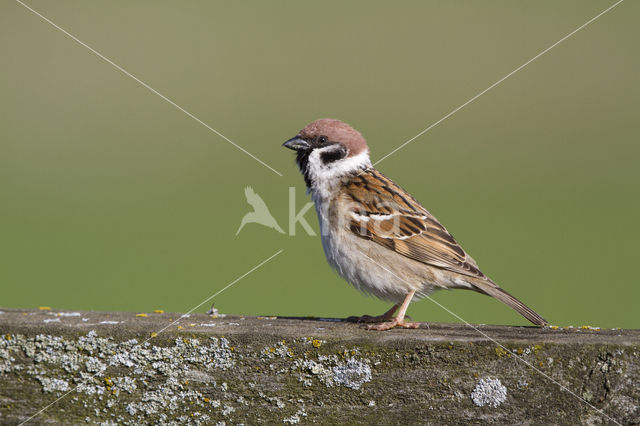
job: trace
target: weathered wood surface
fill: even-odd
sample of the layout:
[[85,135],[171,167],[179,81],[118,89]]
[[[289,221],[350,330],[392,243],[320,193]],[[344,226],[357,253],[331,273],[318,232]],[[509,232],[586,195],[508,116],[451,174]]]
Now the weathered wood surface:
[[[327,320],[226,316],[215,318],[202,314],[145,313],[83,312],[0,310],[0,423],[17,424],[30,419],[33,424],[51,423],[158,424],[283,424],[292,423],[351,424],[640,424],[640,330],[565,329],[493,326],[470,326],[455,324],[432,324],[416,330],[366,331],[356,324]],[[60,397],[58,402],[31,418]]]

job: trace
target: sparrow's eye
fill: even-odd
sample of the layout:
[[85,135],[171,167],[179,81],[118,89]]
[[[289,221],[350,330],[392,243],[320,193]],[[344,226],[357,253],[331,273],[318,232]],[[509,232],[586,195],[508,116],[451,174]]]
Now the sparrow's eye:
[[327,143],[328,139],[326,136],[320,136],[318,140],[321,144]]

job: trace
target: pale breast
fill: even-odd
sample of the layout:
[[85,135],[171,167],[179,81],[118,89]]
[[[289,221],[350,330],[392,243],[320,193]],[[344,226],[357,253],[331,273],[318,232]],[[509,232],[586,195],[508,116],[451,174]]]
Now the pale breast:
[[327,199],[320,197],[313,197],[320,224],[323,248],[328,262],[338,273],[342,277],[357,289],[366,293],[394,303],[402,302],[409,291],[414,290],[418,291],[418,296],[427,294],[437,288],[442,288],[439,283],[438,271],[428,266],[407,258],[370,241],[358,237],[348,229],[349,217],[349,205],[339,198]]

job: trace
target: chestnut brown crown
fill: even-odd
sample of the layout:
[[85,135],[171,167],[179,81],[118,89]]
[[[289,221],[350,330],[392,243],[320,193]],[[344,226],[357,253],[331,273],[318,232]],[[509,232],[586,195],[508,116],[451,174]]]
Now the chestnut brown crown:
[[354,156],[369,150],[366,141],[362,135],[348,124],[336,119],[319,119],[312,122],[305,127],[298,133],[298,137],[310,143],[315,145],[326,139],[325,143],[338,143],[344,146],[348,151],[348,157]]

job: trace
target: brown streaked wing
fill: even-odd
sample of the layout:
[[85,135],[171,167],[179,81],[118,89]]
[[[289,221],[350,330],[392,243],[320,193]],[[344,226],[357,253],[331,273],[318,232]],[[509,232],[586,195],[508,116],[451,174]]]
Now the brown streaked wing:
[[478,269],[475,262],[461,247],[443,226],[416,200],[389,179],[375,170],[367,170],[345,182],[341,195],[356,203],[351,209],[354,214],[349,223],[350,230],[360,237],[371,240],[404,256],[429,265],[472,277],[485,278],[484,274]]

